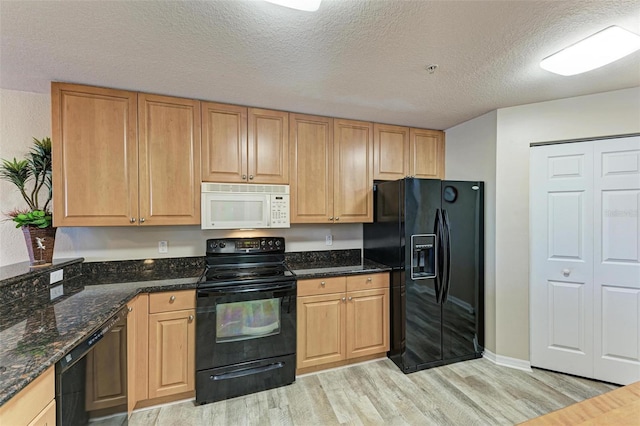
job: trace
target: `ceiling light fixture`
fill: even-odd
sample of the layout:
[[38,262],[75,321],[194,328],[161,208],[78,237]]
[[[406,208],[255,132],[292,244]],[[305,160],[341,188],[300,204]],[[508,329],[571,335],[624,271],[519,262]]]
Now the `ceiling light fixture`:
[[620,59],[640,49],[640,36],[617,26],[611,26],[580,41],[542,60],[539,65],[547,71],[566,76],[578,74],[592,70]]
[[265,1],[282,6],[298,10],[313,12],[318,10],[321,0],[265,0]]

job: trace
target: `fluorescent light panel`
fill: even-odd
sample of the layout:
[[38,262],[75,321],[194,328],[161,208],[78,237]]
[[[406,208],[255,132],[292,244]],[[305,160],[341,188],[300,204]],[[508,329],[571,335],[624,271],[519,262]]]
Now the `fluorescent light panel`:
[[265,1],[282,6],[298,10],[307,11],[313,12],[318,10],[321,0],[265,0]]
[[578,74],[592,70],[620,59],[640,49],[640,36],[617,26],[611,26],[560,51],[542,60],[540,66],[544,69],[554,73],[566,76]]

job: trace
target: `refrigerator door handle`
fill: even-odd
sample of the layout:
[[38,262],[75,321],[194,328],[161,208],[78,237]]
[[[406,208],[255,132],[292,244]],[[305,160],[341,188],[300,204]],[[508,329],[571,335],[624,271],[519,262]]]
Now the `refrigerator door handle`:
[[435,230],[437,243],[436,266],[436,277],[435,284],[436,300],[437,304],[440,304],[442,299],[444,282],[443,278],[444,268],[443,270],[444,251],[443,253],[444,247],[443,237],[444,231],[442,213],[440,209],[437,209],[436,214]]
[[445,259],[446,265],[444,268],[444,274],[445,276],[443,280],[444,285],[442,299],[442,304],[446,303],[448,297],[450,286],[451,258],[451,244],[450,223],[447,211],[443,209],[443,225],[445,232],[444,236],[445,246]]

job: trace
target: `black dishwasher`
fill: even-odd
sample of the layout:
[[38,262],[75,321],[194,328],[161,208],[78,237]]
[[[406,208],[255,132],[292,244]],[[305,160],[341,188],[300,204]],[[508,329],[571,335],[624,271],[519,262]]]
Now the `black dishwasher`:
[[70,426],[107,423],[111,425],[124,425],[128,424],[127,413],[127,385],[126,330],[128,308],[124,307],[115,314],[94,332],[75,347],[55,365],[56,381],[56,413],[58,425]]

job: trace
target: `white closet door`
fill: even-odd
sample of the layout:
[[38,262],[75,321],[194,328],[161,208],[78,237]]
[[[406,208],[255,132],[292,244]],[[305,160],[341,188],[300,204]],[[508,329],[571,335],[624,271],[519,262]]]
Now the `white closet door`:
[[573,143],[569,144],[535,147],[531,149],[530,177],[531,229],[530,325],[531,333],[531,362],[533,366],[584,376],[592,376],[593,370],[593,198],[592,190],[593,184],[593,149],[590,143]]
[[595,218],[596,228],[594,232],[594,318],[595,378],[616,383],[627,384],[640,380],[640,151],[640,136],[594,143],[594,188]]

